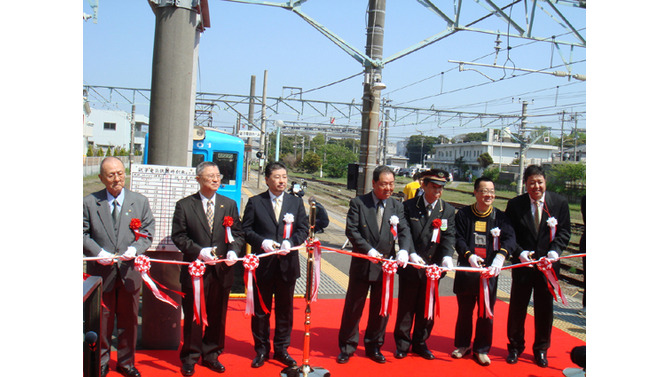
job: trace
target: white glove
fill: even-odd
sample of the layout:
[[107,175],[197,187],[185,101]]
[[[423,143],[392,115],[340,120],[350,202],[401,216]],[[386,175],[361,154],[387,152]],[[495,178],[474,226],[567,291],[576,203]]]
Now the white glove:
[[476,268],[480,268],[480,263],[483,263],[484,261],[482,258],[477,255],[473,253],[472,253],[468,259],[468,261],[471,267]]
[[215,248],[210,247],[206,247],[202,249],[201,250],[198,259],[202,260],[204,262],[214,261],[216,258],[212,255],[215,251]]
[[444,267],[448,269],[446,270],[451,270],[455,267],[453,265],[453,261],[452,257],[446,256],[445,256],[442,261],[442,267]]
[[125,253],[120,256],[119,259],[123,261],[127,261],[132,259],[136,257],[137,252],[135,247],[131,246],[129,246]]
[[263,251],[268,252],[274,251],[275,245],[277,243],[270,239],[265,239],[262,243],[261,248]]
[[400,267],[405,268],[409,259],[408,253],[406,250],[402,249],[398,251],[397,256],[397,261]]
[[530,252],[530,251],[525,250],[521,252],[519,258],[522,263],[530,262],[531,261],[529,256]]
[[[415,264],[419,264],[424,265],[425,263],[425,262],[419,255],[415,253],[411,253],[409,256],[410,261]],[[420,268],[421,267],[415,266],[413,267],[418,268]]]
[[556,262],[558,260],[559,256],[557,252],[552,250],[547,253],[547,259],[552,262]]
[[373,248],[369,250],[367,254],[369,257],[378,258],[380,258],[384,256],[375,249]]
[[486,277],[495,277],[499,275],[501,271],[501,269],[504,263],[505,257],[501,254],[497,254],[487,272],[486,273]]
[[231,266],[235,264],[238,259],[237,254],[235,253],[236,252],[231,250],[227,252],[226,259],[225,261],[226,265]]
[[290,241],[286,240],[283,240],[281,244],[279,254],[282,255],[287,255],[290,251],[291,245]]
[[113,254],[110,253],[103,249],[101,249],[101,250],[97,256],[98,257],[102,258],[104,257],[106,259],[101,259],[97,260],[98,263],[104,265],[109,265],[113,264],[114,260],[110,257],[113,257]]

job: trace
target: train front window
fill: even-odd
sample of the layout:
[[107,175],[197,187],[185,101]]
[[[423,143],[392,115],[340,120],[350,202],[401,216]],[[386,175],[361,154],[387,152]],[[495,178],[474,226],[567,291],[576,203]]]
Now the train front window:
[[213,152],[213,162],[216,163],[219,168],[220,172],[222,176],[221,184],[226,185],[236,185],[236,180],[237,154],[233,153],[217,152]]

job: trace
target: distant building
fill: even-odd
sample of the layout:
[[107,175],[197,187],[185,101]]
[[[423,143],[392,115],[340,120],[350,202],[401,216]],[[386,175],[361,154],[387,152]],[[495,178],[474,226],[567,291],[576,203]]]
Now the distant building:
[[[129,152],[130,144],[131,114],[120,110],[101,110],[91,108],[88,115],[84,111],[84,147],[86,150],[90,146],[97,148],[104,148],[105,152],[107,148],[113,148],[117,147],[124,148]],[[144,138],[148,129],[148,117],[140,114],[135,114],[134,150],[139,151],[144,151]]]
[[[461,178],[464,172],[459,172],[455,162],[459,157],[463,157],[463,161],[472,172],[475,177],[480,176],[483,170],[477,160],[481,154],[487,153],[493,158],[493,165],[502,165],[504,170],[519,158],[520,143],[513,142],[508,138],[499,139],[498,135],[494,135],[493,129],[488,129],[486,141],[480,141],[462,142],[434,145],[435,153],[425,161],[426,165],[430,167],[443,169],[453,173]],[[559,148],[555,146],[547,144],[533,144],[528,150],[525,155],[525,165],[552,162],[552,154],[555,154]]]

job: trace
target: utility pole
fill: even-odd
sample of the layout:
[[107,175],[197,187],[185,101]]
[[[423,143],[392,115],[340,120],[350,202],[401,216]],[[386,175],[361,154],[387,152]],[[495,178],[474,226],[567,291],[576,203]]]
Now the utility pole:
[[[366,63],[363,100],[361,136],[361,148],[357,186],[357,196],[371,191],[373,172],[377,165],[377,155],[379,128],[380,90],[385,88],[381,81],[381,73],[382,67],[378,64]],[[385,0],[369,0],[368,11],[366,54],[375,61],[382,61],[385,12]]]
[[525,134],[526,125],[527,121],[526,119],[527,113],[526,114],[528,102],[523,100],[522,105],[522,112],[521,123],[519,133],[520,142],[519,157],[519,175],[517,181],[517,186],[516,191],[517,195],[521,195],[523,191],[523,177],[525,158],[525,153],[527,150],[527,142]]
[[268,73],[266,69],[264,72],[263,90],[262,99],[261,122],[261,135],[259,145],[260,156],[259,159],[259,168],[258,175],[257,188],[260,188],[261,176],[263,176],[263,171],[264,167],[262,162],[267,160],[266,136],[266,110],[267,88],[267,79]]
[[[255,82],[256,78],[255,75],[251,75],[250,94],[249,106],[248,115],[248,122],[247,130],[250,131],[252,130],[252,126],[254,115],[255,86]],[[249,180],[250,161],[251,155],[251,138],[247,136],[245,144],[244,176],[244,180]]]
[[564,145],[564,128],[565,114],[565,110],[562,111],[561,124],[561,135],[560,154],[560,161],[563,161]]
[[132,171],[132,167],[134,151],[134,144],[135,122],[135,116],[136,106],[133,102],[131,109],[130,130],[130,134],[129,157],[129,162],[128,167],[129,171]]

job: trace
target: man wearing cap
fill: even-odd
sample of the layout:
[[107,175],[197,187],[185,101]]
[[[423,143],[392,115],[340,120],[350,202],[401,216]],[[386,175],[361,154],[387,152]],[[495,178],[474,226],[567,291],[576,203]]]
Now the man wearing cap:
[[417,171],[413,176],[413,181],[406,184],[403,190],[403,194],[404,200],[408,200],[414,198],[421,187],[421,173]]
[[[483,366],[488,366],[491,362],[488,356],[492,343],[493,325],[493,311],[496,298],[498,276],[510,250],[515,247],[515,235],[511,223],[502,211],[494,207],[495,191],[493,182],[488,178],[481,177],[475,180],[474,189],[475,203],[468,207],[459,210],[455,218],[456,238],[456,249],[458,253],[458,265],[477,268],[486,267],[486,273],[457,271],[455,277],[453,290],[457,297],[458,309],[454,343],[456,348],[452,353],[452,358],[459,359],[474,351],[474,361]],[[475,336],[471,349],[471,342],[473,331],[473,313],[476,303],[479,309],[476,321]],[[488,313],[485,293],[488,289]]]
[[394,333],[394,337],[396,345],[395,358],[400,359],[405,358],[409,350],[428,360],[433,360],[434,356],[427,346],[426,341],[430,336],[435,320],[426,318],[426,291],[427,283],[426,270],[417,265],[415,269],[406,267],[408,261],[418,265],[438,265],[449,268],[453,267],[452,256],[454,252],[455,236],[456,231],[454,226],[455,208],[440,198],[448,175],[443,170],[432,169],[424,173],[421,187],[424,193],[403,203],[405,217],[408,222],[414,245],[409,254],[404,249],[398,252],[397,260],[403,268],[399,269],[398,310]]

